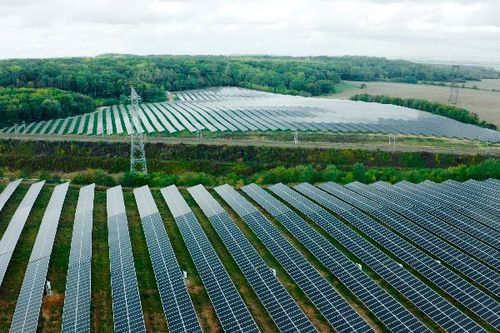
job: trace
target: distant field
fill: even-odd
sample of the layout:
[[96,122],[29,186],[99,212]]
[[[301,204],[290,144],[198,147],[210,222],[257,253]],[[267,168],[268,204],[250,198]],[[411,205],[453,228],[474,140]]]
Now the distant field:
[[[336,94],[328,96],[330,98],[347,99],[355,94],[364,93],[374,95],[387,95],[405,98],[413,98],[426,99],[443,103],[448,103],[449,87],[432,86],[432,85],[396,83],[386,82],[366,82],[366,89],[355,88],[360,86],[363,82],[346,82],[346,84],[351,84],[356,87],[348,89]],[[460,89],[459,106],[477,114],[482,119],[500,125],[500,92],[486,91],[484,90],[500,89],[500,80],[484,80],[481,82],[469,82],[465,85],[471,87],[475,85],[481,90],[469,89]]]

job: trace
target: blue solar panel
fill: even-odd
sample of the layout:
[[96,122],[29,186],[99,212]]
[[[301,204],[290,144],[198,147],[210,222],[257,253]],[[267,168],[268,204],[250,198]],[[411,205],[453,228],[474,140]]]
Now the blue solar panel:
[[495,268],[500,270],[500,257],[497,250],[483,243],[459,229],[452,226],[454,220],[459,220],[466,217],[458,213],[451,210],[447,210],[442,207],[436,208],[435,201],[429,199],[427,195],[421,193],[416,189],[406,186],[402,182],[391,187],[394,193],[401,196],[415,204],[415,206],[419,208],[420,212],[425,212],[426,219],[433,222],[422,225],[427,229],[453,244],[469,254],[474,256],[482,261]]
[[[336,198],[318,189],[310,186],[310,191],[305,194],[329,209],[339,214],[383,247],[442,289],[484,320],[495,326],[500,324],[500,318],[497,313],[500,309],[500,305],[487,295],[465,280],[428,256],[417,248],[354,207],[348,211],[338,211],[334,202]],[[337,197],[355,206],[358,202],[373,203],[370,199],[353,192],[345,187],[334,192]],[[403,217],[393,214],[387,209],[373,209],[369,213],[382,221],[389,219],[403,219]],[[355,184],[346,186],[358,189]]]
[[425,195],[434,200],[436,209],[443,209],[448,210],[453,217],[446,220],[452,226],[465,232],[479,240],[497,249],[500,249],[500,233],[480,223],[481,220],[485,220],[485,217],[480,213],[475,214],[470,207],[474,205],[469,202],[462,200],[460,196],[446,191],[442,191],[437,188],[435,183],[429,182],[425,182],[410,188],[417,188],[422,195]]
[[19,179],[17,180],[9,183],[4,189],[0,195],[0,212],[11,196],[19,185],[23,179]]
[[173,333],[188,332],[202,332],[193,304],[189,296],[184,280],[183,275],[176,258],[171,244],[166,231],[165,227],[151,193],[149,187],[145,186],[134,190],[134,193],[139,211],[154,272],[163,308],[168,326],[169,332]]
[[500,275],[491,269],[420,226],[417,221],[426,220],[425,214],[421,214],[418,209],[394,196],[389,193],[384,191],[384,187],[373,185],[364,187],[364,195],[385,205],[407,219],[395,218],[388,218],[384,220],[386,224],[398,232],[425,249],[460,272],[465,275],[478,284],[496,294],[500,294]]
[[[270,186],[270,190],[292,205],[310,218],[339,242],[382,277],[386,281],[408,299],[424,313],[446,330],[461,330],[484,331],[481,327],[462,313],[432,289],[414,276],[402,266],[366,240],[325,210],[300,194],[281,184]],[[358,227],[362,221],[362,217],[350,214],[346,219]]]
[[339,332],[371,332],[372,330],[360,316],[354,310],[318,272],[279,232],[261,213],[230,186],[225,185],[216,188],[217,193],[229,204],[248,225],[257,236],[288,273],[295,282],[334,328]]
[[229,332],[260,332],[250,313],[211,244],[196,218],[178,190],[175,186],[170,186],[160,190],[166,202],[174,217],[186,245],[217,314],[224,331]]
[[90,332],[91,279],[92,239],[93,211],[94,193],[95,184],[93,184],[81,188],[76,210],[68,268],[65,298],[63,311],[62,324],[62,333],[76,332]]
[[115,333],[131,333],[146,332],[137,279],[130,239],[127,219],[121,186],[107,189],[108,239],[111,280],[112,301],[113,311],[114,329]]
[[36,332],[49,263],[54,240],[58,225],[62,207],[70,183],[65,183],[55,187],[44,214],[27,267],[17,304],[15,310],[11,325],[10,332],[14,333],[21,332]]
[[255,249],[218,202],[217,202],[201,184],[197,186],[189,188],[189,192],[201,208],[222,240],[258,297],[272,318],[278,328],[282,332],[317,332],[311,323],[287,291],[273,274],[270,269]]
[[42,181],[31,185],[28,191],[19,205],[16,210],[0,241],[0,287],[2,283],[15,248],[35,201],[43,186],[46,181]]

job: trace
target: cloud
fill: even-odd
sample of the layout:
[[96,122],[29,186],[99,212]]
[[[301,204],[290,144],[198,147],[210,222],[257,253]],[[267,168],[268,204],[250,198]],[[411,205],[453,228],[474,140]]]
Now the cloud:
[[0,53],[1,58],[24,57],[87,56],[111,52],[146,54],[254,54],[323,55],[360,54],[394,57],[467,57],[496,58],[500,52],[500,2],[492,0],[311,0],[253,0],[84,0],[0,0],[0,28],[1,34]]

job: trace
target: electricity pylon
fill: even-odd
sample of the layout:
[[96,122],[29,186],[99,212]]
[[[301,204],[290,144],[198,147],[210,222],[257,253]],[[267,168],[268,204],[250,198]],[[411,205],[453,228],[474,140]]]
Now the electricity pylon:
[[459,76],[460,69],[459,65],[453,65],[452,67],[452,71],[451,75],[452,75],[451,79],[451,83],[449,95],[448,103],[452,105],[456,105],[458,104],[459,94],[459,90],[458,83],[460,79]]
[[130,122],[132,126],[132,131],[130,135],[131,146],[130,161],[130,172],[139,172],[147,175],[147,165],[145,153],[145,136],[141,127],[137,127],[140,126],[139,113],[139,96],[133,87],[131,87],[131,97],[130,95],[131,103]]

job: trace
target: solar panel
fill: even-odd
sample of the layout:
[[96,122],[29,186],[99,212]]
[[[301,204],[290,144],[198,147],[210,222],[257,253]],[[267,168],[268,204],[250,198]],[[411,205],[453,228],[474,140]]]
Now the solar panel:
[[92,112],[94,113],[89,113],[89,115],[87,125],[87,134],[90,135],[94,133],[94,124],[96,116],[96,112]]
[[440,190],[436,187],[437,183],[425,182],[414,186],[421,190],[419,193],[425,194],[429,197],[436,200],[436,208],[443,208],[449,211],[455,218],[451,218],[447,219],[451,225],[465,232],[479,240],[497,249],[500,249],[500,233],[478,222],[483,219],[482,214],[473,214],[471,207],[475,205],[461,199],[459,195]]
[[79,118],[79,122],[77,132],[77,134],[83,134],[84,128],[88,118],[88,115],[81,115],[83,116],[78,116]]
[[447,210],[442,207],[436,208],[433,201],[429,200],[428,195],[419,194],[418,189],[404,186],[401,182],[396,185],[393,185],[392,188],[395,192],[408,198],[422,211],[426,212],[429,219],[432,219],[433,223],[424,225],[426,228],[468,253],[497,269],[500,269],[500,258],[497,250],[483,243],[459,229],[451,226],[446,221],[453,223],[452,220],[458,220],[465,217],[463,215]]
[[[224,87],[215,92],[209,89],[190,90],[176,93],[179,100],[160,103],[142,104],[137,124],[131,124],[125,110],[130,106],[119,105],[127,133],[131,134],[132,126],[142,132],[144,127],[148,133],[161,132],[166,128],[170,133],[186,130],[193,132],[206,127],[209,131],[245,131],[249,130],[260,131],[291,130],[354,133],[376,133],[418,135],[476,140],[496,143],[500,142],[500,135],[497,131],[459,122],[445,117],[398,106],[309,97],[309,98],[251,91],[233,87]],[[87,133],[101,135],[103,131],[103,121],[105,121],[106,134],[120,133],[123,129],[116,115],[118,110],[113,107],[99,107],[95,112],[83,115],[82,119],[89,117]],[[39,134],[54,134],[59,127],[57,134],[63,134],[69,122],[72,121],[68,134],[74,129],[74,118],[67,118],[53,121],[33,123],[23,128],[23,134],[34,128],[33,134],[44,124]],[[6,133],[13,133],[15,126],[3,129]],[[113,111],[115,126],[110,115]],[[94,129],[94,118],[98,118]],[[77,133],[84,132],[82,126]]]
[[[372,332],[372,330],[359,314],[354,310],[305,258],[299,251],[293,247],[290,243],[261,213],[230,186],[225,185],[215,188],[216,192],[221,196],[252,230],[287,272],[297,285],[305,294],[336,331],[341,332]],[[249,191],[247,186],[244,191]]]
[[248,309],[242,299],[206,235],[189,207],[178,190],[175,186],[170,186],[160,190],[178,226],[182,236],[215,310],[225,332],[260,332]]
[[68,267],[67,280],[62,319],[62,333],[76,332],[90,332],[91,281],[92,238],[92,236],[94,192],[95,184],[81,187],[80,191],[75,216]]
[[62,120],[63,119],[56,119],[53,123],[53,124],[47,134],[54,134],[56,129],[57,129]]
[[103,113],[105,109],[101,108],[99,110],[98,108],[97,115],[96,132],[97,135],[102,135],[103,133]]
[[23,179],[19,179],[17,180],[9,183],[4,189],[0,195],[0,211],[1,211],[11,196],[17,188],[21,182],[22,180]]
[[269,268],[252,245],[223,208],[210,194],[201,184],[187,189],[203,211],[229,251],[249,283],[273,320],[280,332],[317,332],[308,319],[287,291],[273,274]]
[[226,124],[226,121],[220,117],[218,113],[209,112],[205,107],[204,109],[204,104],[198,104],[184,103],[182,104],[185,109],[191,110],[201,116],[201,119],[205,119],[214,127],[218,130],[222,131],[226,131],[229,129],[223,124]]
[[209,122],[190,106],[191,107],[187,107],[182,103],[175,103],[178,108],[183,110],[186,114],[190,114],[197,121],[203,126],[212,132],[216,132],[218,129]]
[[[325,207],[339,214],[380,245],[400,259],[457,300],[470,310],[492,325],[500,325],[500,316],[496,313],[500,312],[500,305],[484,293],[468,282],[421,251],[417,248],[354,207],[347,211],[338,211],[335,202],[336,198],[316,188],[304,194]],[[364,201],[370,204],[371,200],[351,191],[346,187],[359,190],[357,184],[350,184],[334,193],[337,197],[353,205]],[[374,209],[369,212],[381,221],[389,219],[404,219],[396,214],[391,214],[389,210],[383,209]]]
[[45,121],[42,121],[40,122],[33,127],[32,128],[28,133],[31,134],[36,134],[40,128],[44,125]]
[[165,115],[176,130],[181,131],[185,129],[182,125],[175,117],[172,113],[171,108],[172,110],[171,106],[166,103],[158,103],[157,106],[160,111]]
[[461,202],[467,206],[467,210],[466,211],[467,215],[484,225],[500,233],[500,224],[497,217],[500,213],[500,205],[495,205],[496,198],[500,195],[500,192],[491,196],[481,189],[474,190],[468,187],[455,184],[451,182],[446,181],[443,183],[439,184],[437,189],[446,194],[452,194],[457,196]]
[[57,129],[57,133],[58,135],[62,135],[64,132],[67,126],[68,122],[71,119],[69,118],[65,118],[62,122],[62,123],[58,130]]
[[139,211],[144,232],[152,264],[163,309],[168,326],[168,330],[172,333],[189,332],[202,332],[194,307],[184,283],[183,275],[176,258],[162,219],[160,215],[148,186],[144,186],[134,190],[134,194]]
[[78,117],[76,116],[70,118],[70,123],[66,134],[73,134],[73,133],[75,130],[76,125]]
[[118,108],[115,104],[114,106],[111,107],[112,109],[114,121],[113,122],[116,130],[116,134],[122,134],[124,130],[123,129],[122,123]]
[[44,180],[31,185],[28,191],[19,205],[16,210],[0,241],[0,287],[1,285],[15,248],[34,203],[45,182]]
[[130,116],[127,108],[123,105],[119,105],[120,112],[123,123],[124,123],[126,132],[130,135],[130,134],[134,133],[134,130],[130,121]]
[[[139,117],[134,117],[130,120],[129,118],[129,121],[133,129],[133,131],[135,131],[139,133],[143,133],[144,131],[143,127],[141,124],[142,119],[141,114],[143,113],[139,112],[138,111]],[[130,114],[132,114],[132,107],[131,105],[127,105],[123,107],[128,110],[129,115]]]
[[[277,184],[270,187],[271,191],[306,215],[351,252],[409,300],[418,308],[446,330],[471,330],[482,331],[481,327],[461,312],[427,285],[418,279],[402,266],[355,232],[328,212],[302,195],[282,184]],[[358,227],[361,227],[362,218],[350,212],[346,219]]]
[[113,134],[113,120],[111,116],[112,111],[110,107],[109,107],[104,110],[105,114],[105,118],[106,134],[109,135]]
[[55,236],[63,204],[70,183],[64,183],[55,187],[44,214],[41,223],[31,254],[21,288],[11,325],[10,332],[14,333],[21,332],[36,332],[49,263]]
[[451,266],[478,284],[496,294],[500,294],[500,275],[481,263],[420,226],[416,221],[426,220],[425,214],[421,214],[416,208],[385,191],[384,187],[375,187],[376,184],[367,187],[365,191],[366,195],[370,193],[370,198],[375,199],[389,207],[400,214],[406,220],[396,219],[388,219],[384,222],[395,230]]
[[127,333],[146,332],[137,279],[129,233],[128,225],[124,202],[122,190],[121,186],[117,186],[107,190],[107,205],[108,239],[110,266],[113,316],[115,333]]

